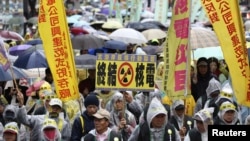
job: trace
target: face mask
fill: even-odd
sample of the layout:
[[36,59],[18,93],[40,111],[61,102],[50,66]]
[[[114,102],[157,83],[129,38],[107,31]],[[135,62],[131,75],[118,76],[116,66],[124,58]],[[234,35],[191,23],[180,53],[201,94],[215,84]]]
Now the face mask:
[[49,141],[56,141],[57,136],[56,135],[56,129],[52,128],[47,128],[49,129],[44,129],[43,133],[44,132],[45,139]]

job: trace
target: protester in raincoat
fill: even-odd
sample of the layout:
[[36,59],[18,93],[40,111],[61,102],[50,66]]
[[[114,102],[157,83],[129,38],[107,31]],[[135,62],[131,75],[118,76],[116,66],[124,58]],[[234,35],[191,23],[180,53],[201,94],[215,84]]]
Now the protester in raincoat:
[[58,126],[58,128],[61,133],[62,137],[62,141],[67,141],[70,139],[71,133],[71,126],[69,121],[65,119],[64,120],[64,115],[62,111],[62,102],[60,99],[56,98],[51,99],[50,104],[49,102],[50,108],[49,112],[46,113],[46,115],[27,115],[27,112],[24,105],[23,104],[23,97],[22,93],[18,92],[17,96],[19,103],[20,108],[19,108],[18,112],[17,117],[19,120],[19,122],[31,128],[31,139],[32,141],[41,140],[41,132],[42,124],[45,119],[50,118],[55,120]]
[[212,115],[214,108],[205,108],[196,113],[195,114],[194,116],[195,124],[194,128],[191,129],[186,136],[185,135],[184,141],[208,141],[208,125],[212,125],[213,123],[213,119]]
[[173,114],[169,120],[169,122],[173,124],[177,130],[178,130],[182,140],[183,140],[185,136],[188,132],[188,131],[194,127],[194,123],[193,118],[185,114],[185,105],[183,100],[179,99],[180,100],[175,100],[173,103],[172,108],[172,112]]
[[111,104],[113,107],[110,113],[111,117],[110,122],[112,123],[113,127],[113,129],[119,132],[121,132],[123,139],[123,141],[127,141],[129,137],[133,131],[136,125],[136,121],[135,117],[132,113],[128,111],[126,105],[125,106],[125,101],[123,96],[124,95],[119,92],[116,92],[113,96],[111,100]]
[[218,116],[214,118],[214,125],[235,125],[240,124],[239,118],[238,117],[238,113],[236,109],[236,106],[232,103],[228,101],[226,101],[222,103],[219,110],[218,115]]
[[20,141],[19,134],[19,130],[18,126],[16,122],[11,122],[7,123],[4,127],[3,134],[3,140],[6,141]]
[[61,141],[61,134],[57,126],[57,122],[56,124],[55,120],[48,118],[44,120],[42,124],[41,135],[41,137],[42,141]]
[[211,107],[215,107],[216,105],[215,106],[215,101],[216,101],[220,93],[221,87],[221,83],[217,80],[214,78],[212,78],[209,82],[208,86],[206,90],[206,95],[203,95],[197,100],[195,108],[195,113],[196,113],[202,109],[205,108]]
[[120,133],[113,130],[109,127],[110,125],[110,114],[107,110],[103,109],[99,109],[93,116],[95,117],[94,121],[95,127],[96,128],[92,130],[80,140],[83,141],[116,141],[123,141],[122,139],[122,135]]
[[168,122],[168,118],[166,109],[165,109],[160,100],[155,97],[154,97],[149,105],[148,110],[146,111],[144,111],[145,117],[145,122],[142,123],[137,126],[128,140],[129,141],[153,141],[162,140],[181,141],[181,139],[179,133],[173,125]]
[[24,125],[19,123],[18,118],[17,120],[17,115],[18,107],[17,107],[13,105],[7,105],[5,108],[3,115],[4,120],[6,124],[12,122],[17,122],[18,127],[19,131],[19,140],[22,141],[27,141],[29,136],[29,133]]

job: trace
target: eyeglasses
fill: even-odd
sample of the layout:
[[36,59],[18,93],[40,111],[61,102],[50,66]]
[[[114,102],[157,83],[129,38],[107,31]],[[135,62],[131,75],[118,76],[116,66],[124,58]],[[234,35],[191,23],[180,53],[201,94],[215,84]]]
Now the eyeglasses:
[[236,109],[236,107],[231,103],[227,103],[229,104],[224,104],[220,106],[220,110],[231,109],[237,110]]

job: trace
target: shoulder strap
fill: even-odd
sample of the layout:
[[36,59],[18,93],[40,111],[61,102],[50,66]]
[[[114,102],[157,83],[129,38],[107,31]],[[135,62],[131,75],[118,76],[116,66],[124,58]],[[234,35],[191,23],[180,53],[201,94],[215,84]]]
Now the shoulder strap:
[[82,128],[82,133],[84,133],[84,120],[82,116],[80,116],[80,120]]

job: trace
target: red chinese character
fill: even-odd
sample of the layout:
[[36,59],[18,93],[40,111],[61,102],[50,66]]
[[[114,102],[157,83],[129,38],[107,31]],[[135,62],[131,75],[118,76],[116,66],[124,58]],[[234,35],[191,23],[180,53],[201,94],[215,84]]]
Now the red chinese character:
[[235,35],[231,36],[231,39],[233,47],[234,47],[240,44],[240,41],[237,35],[238,34],[233,34]]
[[60,26],[54,26],[56,27],[52,27],[51,30],[52,36],[61,35],[61,31]]
[[222,15],[223,19],[225,23],[226,24],[228,24],[234,21],[231,20],[233,20],[231,11],[228,11],[228,12]]
[[[63,67],[67,66],[65,64],[65,59],[63,55],[62,57],[58,57],[55,59],[56,65],[57,68],[62,67]],[[61,70],[60,72],[62,72]],[[63,74],[62,76],[64,76]],[[64,69],[65,69],[66,68],[64,68]]]
[[40,14],[38,18],[38,23],[42,23],[47,21],[46,20],[45,14]]
[[48,11],[50,16],[57,15],[58,15],[57,8],[55,6],[51,6]]
[[54,37],[53,40],[53,47],[63,46],[61,45],[63,45],[62,38],[60,37]]
[[233,22],[227,25],[228,34],[229,32],[230,36],[234,34],[235,32],[236,34],[236,28],[234,23]]
[[39,15],[41,13],[45,13],[44,6],[42,4],[39,8]]
[[238,58],[239,67],[240,69],[244,69],[248,66],[248,62],[247,64],[246,59],[240,58]]
[[230,7],[228,3],[229,2],[223,1],[221,3],[220,1],[219,7],[221,14],[225,13],[226,11],[230,11]]
[[187,12],[188,10],[188,6],[187,8],[188,2],[188,0],[176,0],[175,5],[175,15],[178,15],[180,11],[181,14]]
[[50,24],[51,26],[55,26],[59,24],[59,20],[58,16],[54,16],[56,17],[50,17]]
[[186,75],[186,70],[178,70],[180,71],[175,71],[175,91],[185,90],[183,89],[185,89]]
[[178,46],[178,50],[177,51],[175,65],[178,65],[182,63],[187,63],[186,58],[187,60],[186,55],[187,45],[183,44],[182,44]]
[[64,99],[69,98],[71,97],[70,90],[68,89],[64,89],[59,91],[60,97],[60,99]]
[[185,19],[175,20],[174,22],[174,26],[176,37],[179,38],[183,39],[184,38],[188,38],[189,24],[189,18],[183,18]]
[[51,5],[55,4],[55,0],[47,0],[47,5]]
[[220,21],[218,14],[219,13],[213,12],[215,13],[211,13],[209,16],[210,19],[212,24],[216,22]]
[[244,52],[243,47],[240,45],[238,45],[238,46],[234,48],[235,54],[236,54],[236,58],[241,58],[239,57],[243,56]]
[[54,56],[57,57],[62,57],[66,58],[67,57],[65,53],[65,51],[63,47],[56,47],[58,48],[54,48],[54,54],[55,52]]
[[205,4],[205,6],[206,10],[209,15],[212,11],[212,13],[216,12],[216,10],[212,2],[211,2],[207,4]]
[[[58,76],[58,77],[62,78],[66,78],[69,76],[67,74],[68,70],[66,66],[65,68],[65,61],[64,61],[59,69],[57,69],[57,72],[56,72]],[[61,81],[65,84],[65,87],[68,87],[68,83],[65,83],[68,81],[63,82],[65,81]]]
[[210,3],[212,1],[210,0],[202,0],[202,4]]

